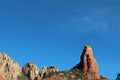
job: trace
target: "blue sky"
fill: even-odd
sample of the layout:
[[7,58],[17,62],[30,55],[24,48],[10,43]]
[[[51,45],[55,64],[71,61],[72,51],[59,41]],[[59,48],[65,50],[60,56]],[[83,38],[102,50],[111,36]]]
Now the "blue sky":
[[115,79],[118,72],[120,72],[120,52],[119,54],[120,46],[120,1],[118,0],[64,0],[1,0],[0,3],[0,51],[6,52],[9,56],[15,60],[22,67],[27,62],[32,62],[34,63],[41,69],[43,65],[49,66],[53,65],[57,67],[61,70],[67,70],[71,68],[76,65],[79,61],[80,56],[84,45],[90,45],[93,49],[94,55],[97,61],[99,66],[99,70],[100,74],[111,79]]

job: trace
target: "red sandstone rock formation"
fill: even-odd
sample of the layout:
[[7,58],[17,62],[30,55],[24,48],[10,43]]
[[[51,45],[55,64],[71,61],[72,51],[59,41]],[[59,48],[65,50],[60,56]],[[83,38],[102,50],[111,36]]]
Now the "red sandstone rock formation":
[[100,78],[100,76],[98,72],[98,66],[96,61],[94,57],[93,58],[93,53],[91,47],[89,46],[85,46],[83,50],[80,63],[76,66],[73,68],[81,69],[86,76],[87,74],[87,80],[99,80]]

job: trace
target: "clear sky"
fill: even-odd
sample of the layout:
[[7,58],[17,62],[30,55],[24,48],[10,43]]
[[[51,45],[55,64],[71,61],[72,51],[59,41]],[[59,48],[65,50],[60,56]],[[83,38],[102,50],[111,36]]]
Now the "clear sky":
[[71,68],[76,65],[79,61],[82,50],[84,45],[90,45],[93,49],[94,55],[97,61],[99,66],[99,70],[100,74],[104,76],[114,80],[116,78],[116,74],[120,71],[120,0],[0,0],[0,51],[6,52],[9,56],[17,62],[22,68],[25,63],[30,61],[34,63],[41,69],[43,65],[49,66],[53,65],[60,69],[61,70],[67,70]]

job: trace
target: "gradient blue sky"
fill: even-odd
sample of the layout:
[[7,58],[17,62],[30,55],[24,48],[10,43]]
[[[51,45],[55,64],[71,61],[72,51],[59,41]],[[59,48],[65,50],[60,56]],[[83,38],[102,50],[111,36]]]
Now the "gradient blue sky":
[[120,71],[120,1],[118,0],[0,0],[0,51],[6,52],[9,56],[15,60],[22,67],[26,62],[30,62],[29,61],[34,63],[41,69],[44,65],[48,66],[53,65],[57,67],[61,70],[67,70],[71,68],[76,65],[79,61],[80,56],[84,45],[90,45],[93,49],[94,55],[97,61],[99,66],[99,70],[100,74],[104,76],[114,80],[116,78],[116,74]]

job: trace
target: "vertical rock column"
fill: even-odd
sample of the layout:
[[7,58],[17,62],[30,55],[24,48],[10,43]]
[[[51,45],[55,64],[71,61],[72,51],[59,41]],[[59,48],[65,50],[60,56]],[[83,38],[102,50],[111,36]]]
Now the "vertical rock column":
[[87,75],[87,80],[100,80],[100,76],[98,70],[98,66],[96,61],[93,55],[92,48],[89,46],[84,46],[83,53],[82,51],[81,60],[80,62],[77,66],[73,67],[81,70],[82,70],[85,75]]

